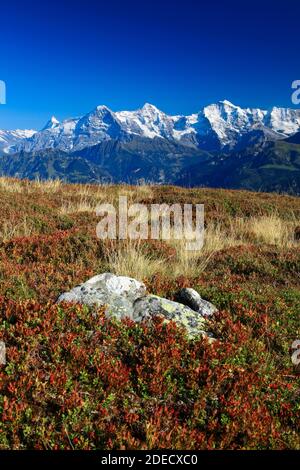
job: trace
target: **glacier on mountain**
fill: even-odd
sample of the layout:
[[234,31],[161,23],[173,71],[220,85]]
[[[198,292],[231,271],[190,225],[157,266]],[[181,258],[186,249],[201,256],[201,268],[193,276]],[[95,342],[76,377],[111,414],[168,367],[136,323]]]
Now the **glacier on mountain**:
[[199,112],[187,116],[181,115],[168,115],[147,102],[141,109],[133,111],[112,111],[106,106],[101,105],[82,117],[67,119],[60,122],[53,116],[40,131],[27,130],[5,131],[0,131],[0,147],[7,153],[15,153],[23,150],[29,152],[47,149],[58,149],[68,152],[78,150],[95,145],[107,140],[116,139],[127,141],[137,136],[152,139],[156,138],[179,142],[183,144],[211,151],[225,150],[232,150],[242,144],[247,146],[247,136],[262,138],[274,140],[288,137],[300,131],[300,109],[293,109],[274,107],[270,110],[264,110],[257,108],[242,108],[226,100],[203,107]]

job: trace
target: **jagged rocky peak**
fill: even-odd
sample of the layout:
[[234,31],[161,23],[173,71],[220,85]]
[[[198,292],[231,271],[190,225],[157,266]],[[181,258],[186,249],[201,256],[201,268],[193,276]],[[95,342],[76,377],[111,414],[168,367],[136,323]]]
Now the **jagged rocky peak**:
[[99,115],[107,113],[114,113],[105,105],[97,105],[95,109],[90,113],[88,114],[99,114]]
[[152,113],[161,113],[161,111],[155,106],[154,105],[147,102],[143,105],[142,110],[144,111]]
[[43,127],[42,132],[43,130],[52,129],[58,126],[60,123],[55,116],[52,116],[47,122],[45,126]]
[[23,150],[29,151],[43,150],[49,148],[56,148],[65,151],[76,150],[95,145],[110,139],[127,139],[137,136],[151,139],[160,138],[195,146],[210,151],[231,150],[239,146],[242,141],[247,141],[247,134],[251,133],[254,140],[253,131],[259,128],[265,129],[266,133],[274,139],[288,137],[300,131],[300,110],[289,109],[274,107],[270,110],[255,108],[243,108],[234,104],[230,100],[225,99],[204,107],[198,112],[190,115],[168,115],[147,101],[140,109],[132,111],[113,111],[105,105],[99,105],[90,112],[79,118],[70,119],[60,122],[53,116],[43,129],[28,139],[25,134],[22,140],[8,137],[2,145],[8,153]]

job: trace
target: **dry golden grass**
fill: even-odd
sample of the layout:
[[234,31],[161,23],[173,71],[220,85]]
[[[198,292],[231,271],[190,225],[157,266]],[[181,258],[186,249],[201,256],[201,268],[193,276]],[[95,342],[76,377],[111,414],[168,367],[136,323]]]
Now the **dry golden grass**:
[[204,246],[198,250],[187,250],[187,239],[171,239],[165,242],[168,245],[175,249],[177,255],[168,260],[156,258],[152,255],[145,253],[145,245],[142,245],[140,241],[132,240],[127,240],[125,244],[117,241],[111,243],[106,250],[106,257],[108,264],[109,270],[119,274],[126,275],[140,279],[148,278],[157,273],[167,276],[170,278],[175,278],[181,275],[195,277],[199,275],[204,271],[213,255],[220,250],[239,243],[235,239],[226,237],[222,233],[219,226],[209,226],[206,231],[205,235]]
[[22,193],[32,193],[39,192],[43,193],[48,194],[54,193],[61,189],[63,184],[59,179],[43,181],[39,179],[33,181],[25,180],[20,180],[4,177],[0,177],[0,190],[9,192]]
[[108,194],[104,191],[97,190],[99,191],[89,194],[88,191],[84,192],[78,192],[75,197],[72,194],[72,199],[68,198],[68,194],[64,194],[64,201],[59,209],[59,213],[63,215],[66,214],[72,214],[83,212],[87,212],[96,214],[97,207],[101,204],[111,204],[117,208],[118,200],[114,194]]
[[148,185],[137,185],[134,191],[138,199],[147,199],[151,200],[154,196],[154,192],[152,187]]
[[279,246],[287,246],[294,241],[292,236],[293,230],[291,230],[291,224],[289,224],[273,213],[272,215],[268,216],[264,216],[257,218],[251,218],[248,223],[250,238],[252,238],[257,242],[265,243],[267,244]]
[[17,223],[14,223],[9,220],[3,222],[3,223],[0,227],[0,241],[5,242],[9,241],[14,238],[21,237],[25,237],[29,236],[33,233],[34,229],[32,225],[25,216],[22,220]]
[[146,254],[142,248],[140,241],[127,241],[125,244],[111,243],[106,252],[106,257],[110,271],[114,273],[139,279],[145,279],[150,277],[159,272],[163,272],[165,268],[164,264],[164,260],[160,260]]
[[236,246],[252,243],[262,245],[275,245],[281,248],[299,244],[293,238],[294,231],[297,221],[288,223],[273,213],[269,216],[253,217],[247,219],[237,218],[232,220],[229,228],[225,230],[220,223],[209,223],[205,231],[204,242],[202,249],[191,251],[186,249],[187,240],[184,238],[179,240],[172,238],[164,242],[175,248],[176,256],[169,261],[154,258],[146,253],[144,247],[137,241],[127,241],[125,245],[114,242],[107,252],[107,259],[110,269],[114,272],[142,279],[150,277],[158,272],[171,278],[175,278],[181,275],[192,277],[196,277],[203,272],[214,255],[218,252]]
[[172,239],[168,242],[175,248],[177,254],[175,262],[170,265],[168,269],[168,275],[172,277],[176,277],[180,275],[196,277],[202,273],[206,268],[211,258],[219,251],[232,246],[239,244],[238,240],[231,236],[226,235],[222,229],[220,224],[209,224],[205,230],[204,235],[204,242],[202,248],[195,250],[187,250],[187,240],[185,239],[178,240]]
[[95,213],[97,204],[95,201],[90,199],[86,197],[82,197],[77,201],[68,201],[63,203],[59,210],[59,213],[63,215],[65,214],[69,214],[83,212],[88,212]]
[[0,190],[5,192],[14,193],[20,193],[23,191],[24,185],[21,181],[7,178],[5,177],[0,177]]
[[35,179],[37,180],[33,181],[32,186],[33,190],[36,189],[44,193],[54,193],[61,189],[63,184],[63,182],[59,179],[58,179],[43,181],[39,179]]
[[[98,205],[103,203],[108,204],[113,204],[116,209],[118,208],[119,200],[119,196],[126,197],[128,206],[138,202],[147,200],[151,201],[154,195],[152,188],[149,186],[140,186],[134,187],[125,185],[121,185],[117,187],[109,185],[76,185],[76,192],[63,191],[63,202],[59,210],[60,214],[68,214],[82,212],[95,212]],[[54,181],[52,186],[50,184],[49,189],[53,187],[53,192],[55,188]]]
[[[135,241],[128,241],[127,245],[115,243],[107,254],[107,261],[112,271],[140,278],[150,277],[158,271],[172,278],[182,275],[196,276],[202,273],[211,259],[217,252],[239,245],[251,244],[260,245],[274,245],[279,248],[290,247],[300,244],[294,240],[295,227],[300,225],[299,215],[287,214],[289,201],[277,195],[249,195],[251,211],[246,218],[244,210],[232,217],[225,209],[224,200],[230,200],[231,205],[237,201],[237,207],[242,204],[246,205],[248,196],[241,192],[236,192],[205,190],[192,190],[143,185],[134,187],[127,185],[65,185],[61,180],[45,181],[36,180],[32,182],[1,177],[0,182],[0,191],[6,198],[10,197],[13,202],[19,199],[21,208],[26,195],[28,206],[31,202],[36,206],[46,206],[51,214],[67,215],[76,222],[76,214],[87,212],[87,222],[90,215],[95,214],[97,206],[102,203],[111,204],[117,209],[120,196],[127,196],[128,205],[138,202],[157,203],[167,202],[171,204],[175,202],[181,203],[190,202],[197,203],[204,202],[207,226],[205,232],[203,248],[197,251],[186,251],[186,240],[172,240],[164,242],[175,248],[176,256],[166,262],[158,255],[147,253],[147,248]],[[16,222],[6,213],[0,222],[0,241],[8,241],[16,237],[39,234],[39,225],[33,226],[29,218],[36,219],[36,210],[34,206],[31,214]],[[280,199],[278,207],[281,211],[270,209],[272,202]],[[261,213],[263,205],[259,200],[264,197],[264,210],[269,213]],[[293,207],[297,209],[297,203],[293,200]],[[256,200],[257,207],[253,206]]]
[[278,247],[291,247],[295,245],[294,235],[295,229],[300,222],[295,217],[291,220],[285,220],[276,213],[271,213],[273,214],[247,218],[236,218],[231,220],[229,235],[242,243],[250,242],[257,244],[261,244],[274,245]]

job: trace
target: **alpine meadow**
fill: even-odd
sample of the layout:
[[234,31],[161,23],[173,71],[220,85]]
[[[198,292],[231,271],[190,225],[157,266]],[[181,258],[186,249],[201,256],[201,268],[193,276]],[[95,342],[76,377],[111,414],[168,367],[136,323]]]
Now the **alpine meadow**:
[[57,1],[15,0],[1,4],[0,55],[0,464],[40,467],[59,464],[92,467],[111,465],[134,469],[150,465],[226,466],[299,464],[300,430],[300,66],[298,49],[300,4],[298,0],[214,0],[210,1],[66,0]]

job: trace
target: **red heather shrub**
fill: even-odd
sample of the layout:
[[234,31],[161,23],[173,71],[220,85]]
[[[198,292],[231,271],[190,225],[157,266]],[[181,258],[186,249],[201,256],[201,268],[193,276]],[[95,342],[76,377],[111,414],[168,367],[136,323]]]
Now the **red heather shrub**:
[[[184,332],[173,323],[163,324],[158,318],[151,324],[135,324],[129,321],[108,321],[100,309],[95,315],[85,307],[70,305],[42,305],[32,301],[17,302],[0,298],[0,337],[7,345],[7,365],[0,367],[0,449],[13,449],[153,449],[157,448],[192,449],[259,449],[296,447],[299,430],[299,413],[297,380],[289,377],[284,369],[279,377],[268,356],[266,318],[262,316],[255,333],[250,322],[233,321],[228,313],[222,312],[217,320],[219,340],[211,344],[206,339],[188,340]],[[251,319],[257,313],[249,313]]]
[[8,242],[2,243],[1,250],[8,260],[13,260],[21,264],[26,263],[48,260],[48,261],[70,263],[75,262],[78,257],[84,258],[84,254],[95,253],[97,246],[88,234],[80,233],[75,229],[67,231],[57,231],[50,235],[37,235],[29,237],[18,238]]

